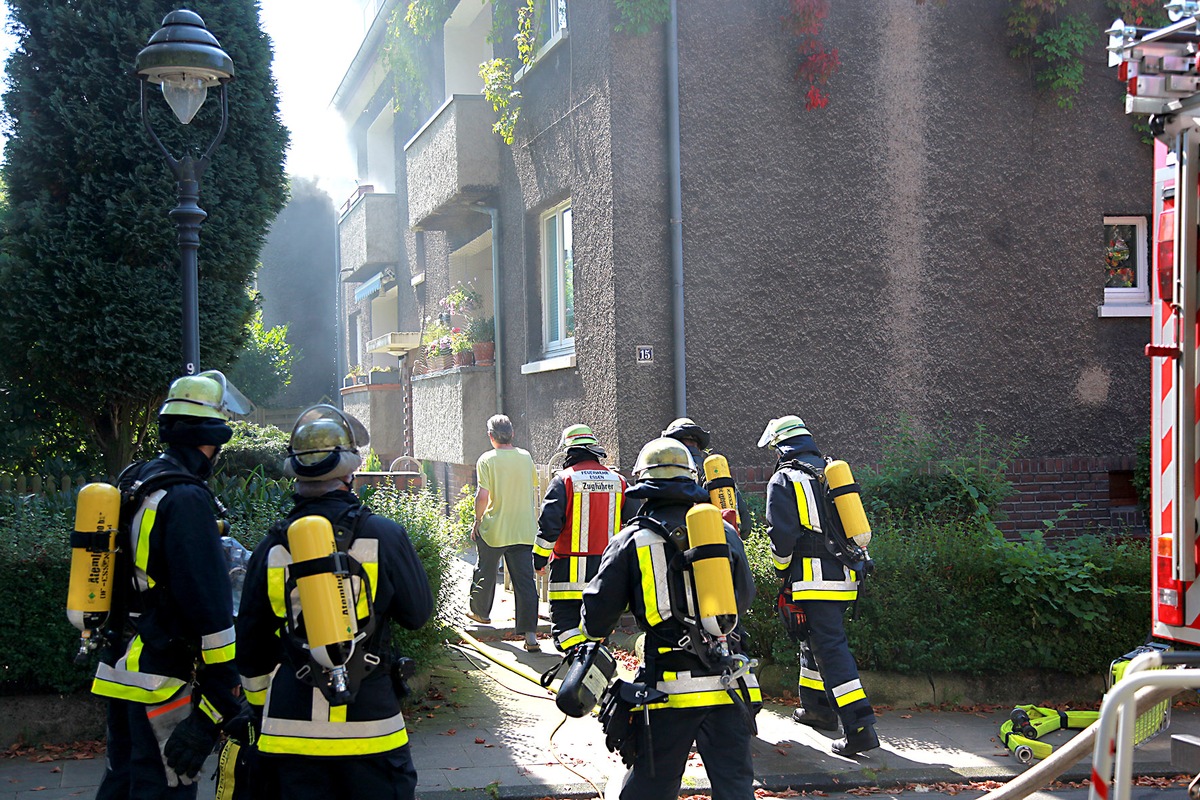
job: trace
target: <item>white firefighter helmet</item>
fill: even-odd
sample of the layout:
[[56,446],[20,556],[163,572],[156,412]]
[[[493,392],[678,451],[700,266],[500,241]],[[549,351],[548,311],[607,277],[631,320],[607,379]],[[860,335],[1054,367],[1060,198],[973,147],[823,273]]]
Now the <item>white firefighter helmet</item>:
[[662,437],[649,441],[640,451],[633,469],[633,477],[639,481],[649,478],[671,478],[686,477],[694,481],[697,475],[696,466],[687,447],[677,440],[669,437]]
[[363,461],[358,449],[369,443],[369,435],[362,423],[352,416],[330,405],[318,404],[303,411],[293,426],[284,467],[284,474],[300,481],[320,481],[343,477],[356,471]]
[[179,377],[171,385],[166,399],[158,415],[197,417],[228,421],[231,414],[248,414],[254,405],[218,370],[209,370],[196,375]]
[[779,418],[770,420],[758,442],[758,447],[775,446],[788,439],[803,435],[811,435],[805,423],[799,416],[789,415]]

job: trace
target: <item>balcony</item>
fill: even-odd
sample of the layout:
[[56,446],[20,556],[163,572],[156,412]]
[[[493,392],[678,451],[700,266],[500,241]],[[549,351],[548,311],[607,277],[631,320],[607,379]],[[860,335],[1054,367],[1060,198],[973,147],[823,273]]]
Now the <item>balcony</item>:
[[379,337],[369,340],[367,344],[367,352],[373,354],[385,354],[402,357],[409,352],[420,348],[421,332],[391,332]]
[[499,137],[491,130],[496,118],[489,103],[480,95],[455,94],[450,97],[405,146],[410,226],[415,230],[451,230],[464,221],[477,222],[469,205],[490,197],[499,183]]
[[362,282],[386,266],[398,264],[401,260],[403,241],[398,196],[393,194],[368,193],[359,195],[339,220],[339,232],[341,277],[344,282]]
[[419,459],[472,466],[479,456],[491,448],[486,431],[486,420],[496,412],[495,371],[490,367],[456,367],[447,371],[412,376],[413,455]]

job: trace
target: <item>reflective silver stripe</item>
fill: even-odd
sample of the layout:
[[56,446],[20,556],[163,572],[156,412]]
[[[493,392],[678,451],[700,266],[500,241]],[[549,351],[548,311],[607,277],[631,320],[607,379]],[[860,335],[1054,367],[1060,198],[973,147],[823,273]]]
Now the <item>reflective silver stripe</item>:
[[800,677],[818,681],[823,681],[822,677],[819,671],[806,668],[802,666],[800,669]]
[[[328,722],[328,704],[324,703],[324,719],[302,720],[281,719],[269,716],[264,717],[262,731],[263,736],[273,736],[336,740],[341,739],[364,739],[388,736],[406,728],[402,712],[391,717],[379,720]],[[319,716],[320,713],[314,701],[313,717]],[[267,707],[269,713],[270,706],[269,699]]]
[[581,627],[577,627],[563,631],[555,638],[556,643],[561,646],[565,646],[565,643],[573,639],[581,637],[588,638]]
[[352,544],[348,552],[351,556],[364,565],[378,562],[379,542],[376,538],[357,538]]
[[662,622],[672,617],[667,577],[668,571],[668,564],[665,552],[665,543],[661,535],[653,531],[641,529],[634,532],[634,542],[638,549],[646,548],[649,554],[652,567],[657,607],[655,611]]
[[240,680],[244,689],[249,692],[265,692],[269,687],[274,671],[273,672],[258,676],[249,676],[241,675]]
[[[818,533],[822,532],[820,513],[820,505],[815,496],[814,487],[815,479],[805,473],[801,473],[792,477],[793,487],[797,497],[797,512],[800,517],[800,525]],[[800,512],[801,495],[803,495],[804,513]],[[802,517],[807,516],[807,521]]]
[[791,564],[793,557],[792,553],[780,554],[773,545],[771,548],[771,553],[772,559],[776,567],[780,569],[785,569]]
[[539,535],[535,540],[535,547],[538,547],[548,551],[552,551],[557,540],[556,538],[548,540]]
[[578,510],[579,526],[577,552],[588,552],[591,509],[591,491],[576,491],[574,499]]
[[862,690],[863,688],[860,680],[855,679],[834,687],[830,690],[835,697],[843,696],[855,690]]
[[552,592],[561,591],[582,591],[586,586],[588,582],[552,582],[548,584],[548,591]]
[[[669,694],[678,694],[709,691],[723,691],[727,688],[740,689],[737,684],[727,687],[721,684],[720,676],[702,676],[692,677],[690,671],[682,671],[677,673],[677,677],[670,680],[661,680],[657,682],[657,688]],[[751,671],[744,676],[747,688],[758,688],[757,678]]]
[[201,648],[204,650],[211,650],[220,648],[234,643],[236,638],[235,629],[233,626],[216,633],[205,635],[201,637]]
[[[803,558],[803,568],[800,573],[801,580],[794,581],[791,587],[793,592],[818,590],[819,591],[856,591],[858,585],[850,569],[843,565],[839,565],[842,571],[841,580],[826,580],[823,571],[822,561],[818,558]],[[811,570],[811,580],[803,580],[804,574]]]
[[115,667],[100,661],[98,665],[95,677],[100,680],[154,692],[158,691],[171,685],[180,686],[184,684],[183,680],[172,677],[132,671],[124,668],[125,662],[125,657],[121,657]]

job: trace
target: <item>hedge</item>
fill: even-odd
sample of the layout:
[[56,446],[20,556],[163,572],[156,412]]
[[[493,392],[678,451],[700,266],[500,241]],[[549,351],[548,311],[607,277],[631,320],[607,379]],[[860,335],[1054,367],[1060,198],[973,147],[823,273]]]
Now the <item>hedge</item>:
[[[0,606],[6,609],[0,620],[0,694],[77,691],[89,686],[95,663],[79,667],[72,662],[78,648],[78,631],[66,620],[65,607],[69,577],[69,535],[74,524],[73,501],[11,495],[0,497]],[[404,494],[387,489],[364,491],[373,510],[403,523],[424,564],[438,600],[437,615],[448,618],[445,607],[449,588],[443,579],[465,533],[460,521],[442,515],[440,499],[432,494]],[[251,548],[290,503],[290,483],[252,477],[248,482],[245,478],[216,482],[230,509],[234,535]],[[445,628],[437,618],[418,631],[395,630],[394,645],[423,666],[435,658]]]

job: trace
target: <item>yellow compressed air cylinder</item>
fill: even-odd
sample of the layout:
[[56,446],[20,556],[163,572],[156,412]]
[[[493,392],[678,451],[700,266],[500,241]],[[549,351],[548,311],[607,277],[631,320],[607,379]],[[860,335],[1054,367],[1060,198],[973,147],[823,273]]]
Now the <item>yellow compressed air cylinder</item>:
[[[711,503],[721,509],[732,509],[737,513],[737,501],[730,468],[727,459],[721,454],[712,454],[705,459],[703,465],[705,475],[706,485],[719,481],[722,485],[709,489]],[[740,526],[740,515],[738,515],[736,526]]]
[[[344,665],[353,653],[357,623],[349,577],[342,577],[329,572],[321,572],[298,578],[296,582],[299,593],[305,633],[311,653],[316,661],[328,670]],[[295,563],[328,557],[336,551],[332,525],[326,518],[314,515],[301,518],[291,523],[287,530],[288,548]]]
[[71,560],[67,607],[67,615],[70,622],[83,633],[83,640],[90,639],[92,631],[103,626],[111,609],[113,592],[115,542],[120,510],[120,492],[116,487],[103,483],[92,483],[83,487],[77,496],[74,532],[71,538]]
[[694,549],[707,545],[722,545],[724,551],[696,558],[691,565],[695,585],[697,605],[702,627],[713,636],[726,636],[736,628],[738,612],[724,523],[717,506],[701,502],[687,512],[686,519],[689,548]]
[[[835,496],[834,502],[846,536],[861,547],[865,547],[869,544],[872,534],[859,491],[850,491]],[[846,461],[834,460],[827,465],[824,472],[830,490],[835,492],[839,489],[855,483],[850,469]]]

